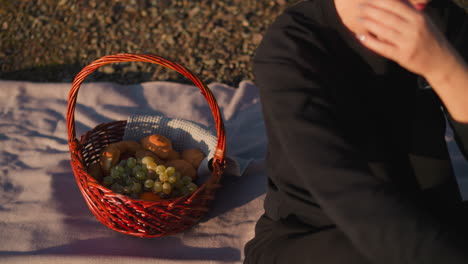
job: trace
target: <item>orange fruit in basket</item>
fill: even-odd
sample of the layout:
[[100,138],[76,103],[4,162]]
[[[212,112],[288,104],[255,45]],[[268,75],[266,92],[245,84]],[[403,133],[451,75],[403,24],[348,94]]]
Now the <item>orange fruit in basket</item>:
[[172,149],[172,150],[169,151],[168,155],[169,156],[165,159],[169,161],[172,160],[176,160],[180,159],[180,154],[176,151]]
[[140,142],[144,149],[147,149],[153,152],[158,156],[163,159],[165,159],[169,156],[169,152],[173,149],[171,141],[167,138],[161,135],[155,134],[148,136],[140,140]]
[[187,149],[182,152],[182,159],[188,162],[196,169],[197,169],[205,157],[205,154],[201,151],[198,149]]
[[95,179],[100,182],[103,178],[103,174],[100,163],[98,162],[96,162],[92,164],[88,167],[88,173]]
[[152,192],[143,192],[140,196],[139,198],[143,200],[152,201],[160,201],[162,198],[158,195],[157,195]]

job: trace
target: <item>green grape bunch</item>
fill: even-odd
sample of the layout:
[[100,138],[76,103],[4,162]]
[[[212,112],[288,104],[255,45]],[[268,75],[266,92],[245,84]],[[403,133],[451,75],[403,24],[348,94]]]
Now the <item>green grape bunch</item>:
[[116,193],[127,195],[135,199],[140,199],[145,192],[151,192],[163,199],[174,198],[190,194],[196,191],[198,187],[193,181],[191,176],[183,175],[171,166],[166,167],[164,164],[157,164],[151,156],[146,156],[140,159],[130,157],[121,161],[110,169],[110,173],[102,179],[102,184]]

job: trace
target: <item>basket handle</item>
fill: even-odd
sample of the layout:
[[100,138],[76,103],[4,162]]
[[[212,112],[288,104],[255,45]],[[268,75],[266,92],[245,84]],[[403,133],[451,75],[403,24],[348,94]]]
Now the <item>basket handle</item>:
[[213,159],[213,163],[215,170],[224,168],[225,142],[226,142],[224,126],[218,105],[212,93],[204,83],[196,76],[187,69],[176,63],[155,55],[145,54],[130,54],[122,53],[120,54],[110,55],[104,56],[83,68],[76,76],[72,84],[68,99],[67,114],[68,142],[70,146],[77,143],[75,125],[75,107],[79,89],[85,78],[90,74],[100,67],[111,63],[120,62],[135,62],[137,61],[158,64],[176,71],[188,78],[200,89],[202,94],[208,102],[215,121],[218,140]]

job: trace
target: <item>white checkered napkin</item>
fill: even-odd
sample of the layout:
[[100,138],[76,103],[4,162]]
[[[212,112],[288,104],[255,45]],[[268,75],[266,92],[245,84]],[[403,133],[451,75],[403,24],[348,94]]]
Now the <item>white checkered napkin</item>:
[[[197,172],[200,179],[203,180],[210,176],[211,172],[208,166],[208,162],[213,158],[217,143],[217,137],[215,132],[199,124],[186,120],[166,117],[162,116],[138,115],[128,117],[123,140],[133,140],[138,141],[142,138],[154,134],[159,134],[168,138],[172,143],[174,149],[179,152],[186,149],[197,148],[201,150],[207,156],[202,162]],[[239,163],[236,158],[230,157],[226,157],[226,167],[225,172],[233,175],[240,176],[248,164],[243,162]]]

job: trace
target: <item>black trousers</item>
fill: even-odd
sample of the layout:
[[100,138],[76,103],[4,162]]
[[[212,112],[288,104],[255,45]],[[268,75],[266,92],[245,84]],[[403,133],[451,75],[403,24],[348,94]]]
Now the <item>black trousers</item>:
[[[293,217],[288,217],[284,219],[273,220],[265,214],[260,217],[255,228],[255,238],[248,242],[245,246],[245,255],[244,264],[306,264],[310,263],[317,264],[369,264],[373,263],[359,252],[352,244],[345,234],[335,226],[330,226],[319,229],[313,229],[310,225],[306,225]],[[425,200],[431,208],[438,212],[433,215],[439,218],[447,225],[456,225],[462,237],[468,234],[468,202],[459,200],[458,194],[449,193],[453,190],[450,186],[444,186],[430,190],[424,191]]]
[[351,243],[340,230],[335,227],[331,227],[320,230],[307,231],[289,219],[288,222],[271,220],[266,215],[262,215],[256,226],[256,237],[245,245],[245,255],[244,264],[304,264],[308,263],[321,264],[371,264],[368,260],[357,251]]

